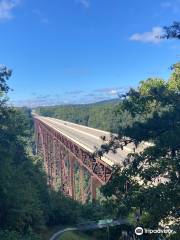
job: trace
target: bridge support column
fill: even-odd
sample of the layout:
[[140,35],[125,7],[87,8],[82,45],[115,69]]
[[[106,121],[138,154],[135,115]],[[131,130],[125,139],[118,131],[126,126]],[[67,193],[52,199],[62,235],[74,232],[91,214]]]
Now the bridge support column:
[[35,130],[35,153],[37,156],[38,152],[39,138],[40,138],[39,135],[40,133],[38,131],[38,125],[36,121],[34,122]]
[[68,157],[67,152],[63,147],[62,152],[61,167],[62,167],[61,170],[61,188],[65,195],[69,195],[69,183],[70,185],[69,181],[68,168]]
[[48,145],[49,145],[48,150],[48,174],[49,180],[49,184],[53,189],[53,166],[54,168],[53,163],[53,140],[51,136],[49,136],[49,140]]
[[97,187],[99,187],[101,185],[97,179],[93,176],[91,176],[91,192],[92,200],[96,200],[97,196],[97,191],[96,193]]
[[56,186],[56,150],[57,152],[56,145],[56,141],[53,137],[52,139],[51,154],[51,185],[54,190]]
[[75,201],[75,186],[74,171],[74,159],[71,155],[69,160],[70,162],[70,192],[71,190],[70,194],[73,200],[74,199]]
[[[48,184],[52,187],[56,187],[61,189],[64,194],[70,196],[75,199],[80,200],[83,204],[90,199],[90,195],[95,201],[96,197],[96,188],[105,183],[109,180],[111,176],[112,170],[111,166],[105,163],[99,158],[94,158],[91,153],[83,148],[77,143],[75,143],[69,139],[69,138],[62,134],[50,125],[49,122],[39,116],[35,117],[36,144],[37,148],[36,151],[42,155],[44,159],[44,165],[47,175],[48,180]],[[76,170],[79,174],[78,179],[78,195],[76,195],[76,175],[75,174]]]
[[84,171],[82,166],[80,166],[80,182],[79,180],[80,186],[80,192],[81,202],[84,202]]

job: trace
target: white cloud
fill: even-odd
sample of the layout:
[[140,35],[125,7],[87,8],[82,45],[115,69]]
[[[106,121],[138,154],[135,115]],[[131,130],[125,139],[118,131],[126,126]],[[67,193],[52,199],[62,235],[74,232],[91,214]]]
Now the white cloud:
[[88,8],[90,7],[90,0],[77,0],[77,2],[81,4],[83,7]]
[[96,89],[95,92],[100,93],[102,96],[102,94],[106,96],[119,96],[117,95],[123,92],[126,92],[127,90],[127,88],[123,87],[117,87],[115,88],[108,88]]
[[12,11],[15,7],[19,4],[20,0],[0,0],[0,20],[8,20],[13,18]]
[[141,33],[136,33],[132,35],[129,39],[132,41],[148,42],[153,43],[158,43],[163,40],[163,39],[159,37],[163,35],[163,28],[159,27],[153,27],[152,30],[153,31]]
[[74,90],[63,93],[59,93],[54,95],[46,94],[48,95],[38,95],[38,93],[32,93],[32,97],[25,99],[11,101],[10,104],[13,105],[21,107],[24,106],[30,107],[45,106],[49,106],[69,104],[87,104],[101,101],[108,100],[117,99],[119,94],[126,93],[129,89],[129,87],[114,87],[110,88],[102,88],[93,90],[89,92],[88,92],[81,90]]
[[112,89],[114,90],[109,91],[109,95],[116,96],[118,95],[118,90],[116,89]]
[[59,95],[52,96],[50,95],[36,95],[38,96],[34,96],[31,98],[22,100],[12,101],[11,100],[11,104],[12,104],[19,107],[27,106],[28,107],[47,106],[52,106],[56,105],[65,104],[66,102],[66,100],[64,101],[61,99]]
[[76,95],[81,94],[84,92],[81,90],[72,90],[74,91],[69,91],[65,92],[65,94],[74,95],[78,94]]

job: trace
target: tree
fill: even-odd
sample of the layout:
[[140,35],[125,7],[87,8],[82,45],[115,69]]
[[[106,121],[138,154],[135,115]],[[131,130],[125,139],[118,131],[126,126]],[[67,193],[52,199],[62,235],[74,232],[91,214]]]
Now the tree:
[[113,211],[116,216],[121,216],[132,217],[136,216],[137,224],[141,224],[145,227],[155,229],[161,225],[163,226],[167,224],[171,225],[170,227],[176,230],[180,223],[180,183],[180,140],[180,76],[179,72],[180,66],[180,62],[172,66],[173,71],[169,80],[165,81],[162,79],[150,78],[145,81],[140,82],[138,89],[132,89],[126,94],[122,96],[123,101],[119,108],[119,112],[127,111],[130,115],[133,121],[126,124],[125,126],[119,127],[119,137],[114,137],[108,142],[102,145],[101,149],[96,153],[102,155],[109,151],[114,151],[120,147],[122,148],[130,142],[137,146],[143,142],[148,142],[151,144],[140,152],[130,153],[123,163],[123,168],[115,167],[111,181],[101,189],[103,193],[114,207]]
[[[41,186],[46,186],[46,179],[43,180],[42,173],[33,163],[35,157],[30,157],[27,150],[29,146],[29,139],[31,136],[30,129],[27,128],[30,126],[30,119],[27,117],[26,112],[8,106],[6,95],[10,89],[7,83],[7,81],[11,75],[11,71],[6,68],[3,65],[0,69],[0,229],[4,239],[9,239],[13,236],[21,234],[26,234],[29,229],[37,230],[39,228],[44,224],[44,216],[46,212],[42,205],[43,203],[40,194],[42,190]],[[36,239],[34,236],[32,239]]]
[[[11,71],[4,67],[0,67],[0,240],[39,240],[44,238],[40,238],[41,232],[47,227],[52,227],[53,225],[74,224],[89,218],[100,216],[101,212],[100,213],[101,208],[97,208],[92,211],[92,206],[83,206],[79,203],[63,195],[62,192],[56,192],[47,186],[47,178],[43,166],[43,161],[41,157],[33,155],[33,123],[30,109],[24,108],[16,108],[8,106],[8,101],[6,95],[10,89],[7,83],[8,80],[11,75]],[[82,121],[84,116],[84,111],[82,111]],[[87,215],[91,210],[91,216]],[[69,112],[71,116],[72,109]],[[77,111],[81,112],[81,108]]]
[[180,22],[176,22],[176,21],[172,23],[172,25],[164,27],[165,33],[162,37],[162,38],[173,39],[173,38],[180,39]]

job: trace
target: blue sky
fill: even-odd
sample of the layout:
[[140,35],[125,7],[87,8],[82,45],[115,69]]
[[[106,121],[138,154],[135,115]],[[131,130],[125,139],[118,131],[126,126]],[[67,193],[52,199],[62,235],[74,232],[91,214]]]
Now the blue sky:
[[9,94],[11,102],[17,105],[26,105],[30,106],[43,105],[50,105],[64,103],[84,103],[98,101],[116,97],[118,92],[126,91],[130,87],[136,87],[139,81],[151,76],[159,76],[167,79],[170,73],[169,66],[179,60],[180,42],[173,40],[160,40],[155,37],[163,32],[162,27],[166,25],[170,25],[174,20],[178,21],[180,14],[180,0],[84,0],[0,0],[0,30],[1,34],[0,41],[1,64],[5,65],[13,70],[13,75],[9,81],[10,86],[15,90]]

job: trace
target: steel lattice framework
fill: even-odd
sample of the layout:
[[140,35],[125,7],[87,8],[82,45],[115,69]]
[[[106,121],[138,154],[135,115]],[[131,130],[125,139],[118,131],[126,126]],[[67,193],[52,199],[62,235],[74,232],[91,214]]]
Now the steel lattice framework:
[[[48,183],[51,187],[55,187],[59,179],[60,184],[60,188],[64,194],[70,196],[74,199],[80,200],[81,202],[85,203],[87,199],[91,196],[92,199],[96,199],[96,188],[101,185],[105,184],[110,179],[112,171],[111,167],[99,158],[94,158],[91,153],[84,149],[80,146],[65,136],[55,129],[51,127],[39,119],[34,117],[36,137],[36,141],[37,151],[43,155],[45,169],[48,177]],[[77,184],[79,185],[78,188],[80,192],[80,199],[77,199],[76,192],[75,169],[75,165],[78,165],[79,169],[78,180]],[[90,177],[87,185],[85,188],[83,183],[85,171],[89,173]]]

